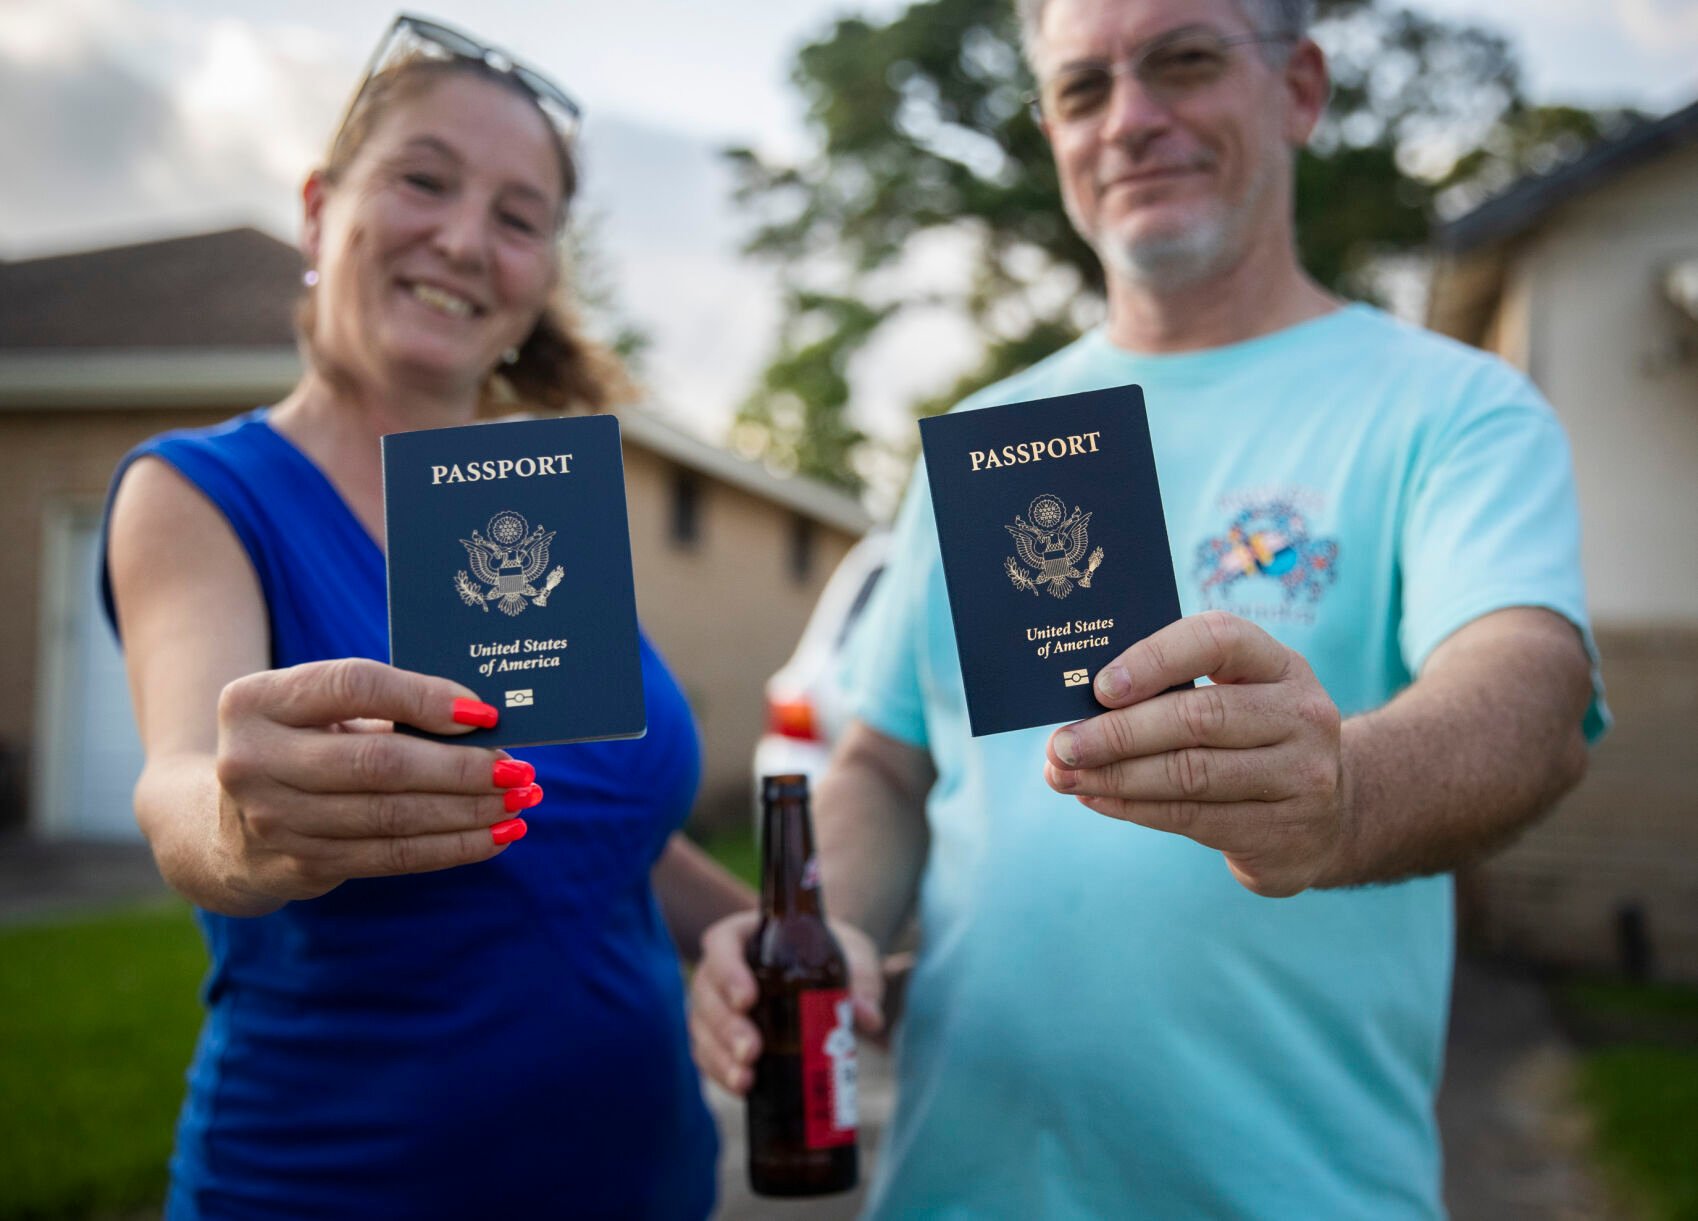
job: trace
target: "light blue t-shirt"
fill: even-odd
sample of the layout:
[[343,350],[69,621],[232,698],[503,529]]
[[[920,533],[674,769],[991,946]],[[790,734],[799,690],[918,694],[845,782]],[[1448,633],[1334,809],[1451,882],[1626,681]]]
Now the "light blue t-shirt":
[[[1407,1218],[1443,1216],[1433,1095],[1439,1078],[1452,962],[1451,881],[1447,876],[1270,901],[1240,887],[1218,853],[1184,838],[1105,818],[1048,789],[1041,774],[1048,728],[971,739],[929,496],[919,473],[896,524],[892,563],[864,620],[849,667],[859,717],[879,731],[930,751],[939,776],[926,804],[931,843],[920,894],[922,947],[897,1045],[898,1100],[869,1210],[881,1218]],[[1387,703],[1445,637],[1474,618],[1505,606],[1547,606],[1585,629],[1577,511],[1565,435],[1533,385],[1501,362],[1357,305],[1272,335],[1218,349],[1164,356],[1134,356],[1094,332],[1036,367],[973,396],[959,410],[1137,382],[1144,387],[1182,611],[1222,608],[1256,623],[1306,657],[1345,717]],[[1607,723],[1600,692],[1586,716],[1589,739]]]

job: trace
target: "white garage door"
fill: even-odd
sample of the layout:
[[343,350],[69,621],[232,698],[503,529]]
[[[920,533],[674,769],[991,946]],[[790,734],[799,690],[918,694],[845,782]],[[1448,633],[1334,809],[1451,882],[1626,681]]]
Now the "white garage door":
[[121,655],[99,604],[99,506],[62,506],[48,514],[43,559],[43,617],[38,658],[37,738],[32,788],[32,820],[41,834],[62,838],[141,839],[132,811],[132,792],[142,764],[142,751],[134,723]]

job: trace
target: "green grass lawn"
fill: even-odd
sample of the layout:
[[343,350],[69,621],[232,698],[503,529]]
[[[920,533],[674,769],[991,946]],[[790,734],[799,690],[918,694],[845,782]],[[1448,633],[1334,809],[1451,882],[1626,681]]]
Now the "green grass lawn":
[[59,923],[0,929],[0,1219],[117,1217],[157,1207],[163,1196],[172,1131],[199,1020],[198,986],[205,967],[205,952],[187,906],[174,900]]
[[1577,980],[1560,986],[1557,1001],[1581,1036],[1580,1095],[1593,1119],[1599,1158],[1624,1195],[1640,1207],[1648,1221],[1698,1221],[1698,989],[1667,985],[1634,985],[1616,982]]
[[[171,900],[48,923],[0,928],[0,1221],[33,1221],[148,1216],[162,1201],[175,1120],[200,1018],[198,991],[207,960],[188,906]],[[752,885],[757,884],[758,864],[751,832],[715,838],[706,850]]]
[[705,840],[702,844],[703,849],[728,870],[753,888],[759,890],[760,858],[753,829],[745,828],[730,832],[721,832]]
[[1590,1050],[1581,1059],[1581,1098],[1593,1118],[1599,1157],[1624,1193],[1643,1207],[1646,1221],[1698,1221],[1698,1050],[1649,1046],[1623,1046]]
[[1698,1039],[1698,988],[1665,984],[1633,984],[1608,980],[1577,979],[1563,984],[1560,990],[1560,1001],[1594,1015],[1629,1018],[1642,1023],[1648,1021],[1666,1025],[1683,1024]]

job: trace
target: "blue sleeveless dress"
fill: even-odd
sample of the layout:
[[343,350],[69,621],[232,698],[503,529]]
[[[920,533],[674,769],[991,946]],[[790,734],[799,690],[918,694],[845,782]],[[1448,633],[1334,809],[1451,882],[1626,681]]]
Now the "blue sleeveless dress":
[[[348,881],[326,895],[251,920],[197,912],[212,958],[204,999],[207,1010],[178,1127],[168,1218],[704,1218],[714,1206],[717,1139],[688,1050],[680,965],[650,885],[649,870],[690,807],[700,771],[698,736],[681,691],[645,637],[641,644],[649,733],[640,739],[513,751],[534,765],[547,798],[527,814],[529,836],[492,861],[424,875]],[[225,515],[251,559],[269,608],[273,667],[347,656],[388,659],[383,554],[319,469],[268,423],[263,409],[214,428],[166,434],[142,444],[121,463],[112,487],[137,457],[168,461]]]

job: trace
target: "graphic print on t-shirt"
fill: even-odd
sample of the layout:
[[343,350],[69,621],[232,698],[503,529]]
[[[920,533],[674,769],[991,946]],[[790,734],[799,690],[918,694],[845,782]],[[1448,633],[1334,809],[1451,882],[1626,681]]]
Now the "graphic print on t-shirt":
[[1223,609],[1249,618],[1286,622],[1314,623],[1316,606],[1336,579],[1339,548],[1335,538],[1314,538],[1309,517],[1325,506],[1320,493],[1301,489],[1257,490],[1223,496],[1218,506],[1226,523],[1222,533],[1205,539],[1196,549],[1194,572],[1205,609]]

